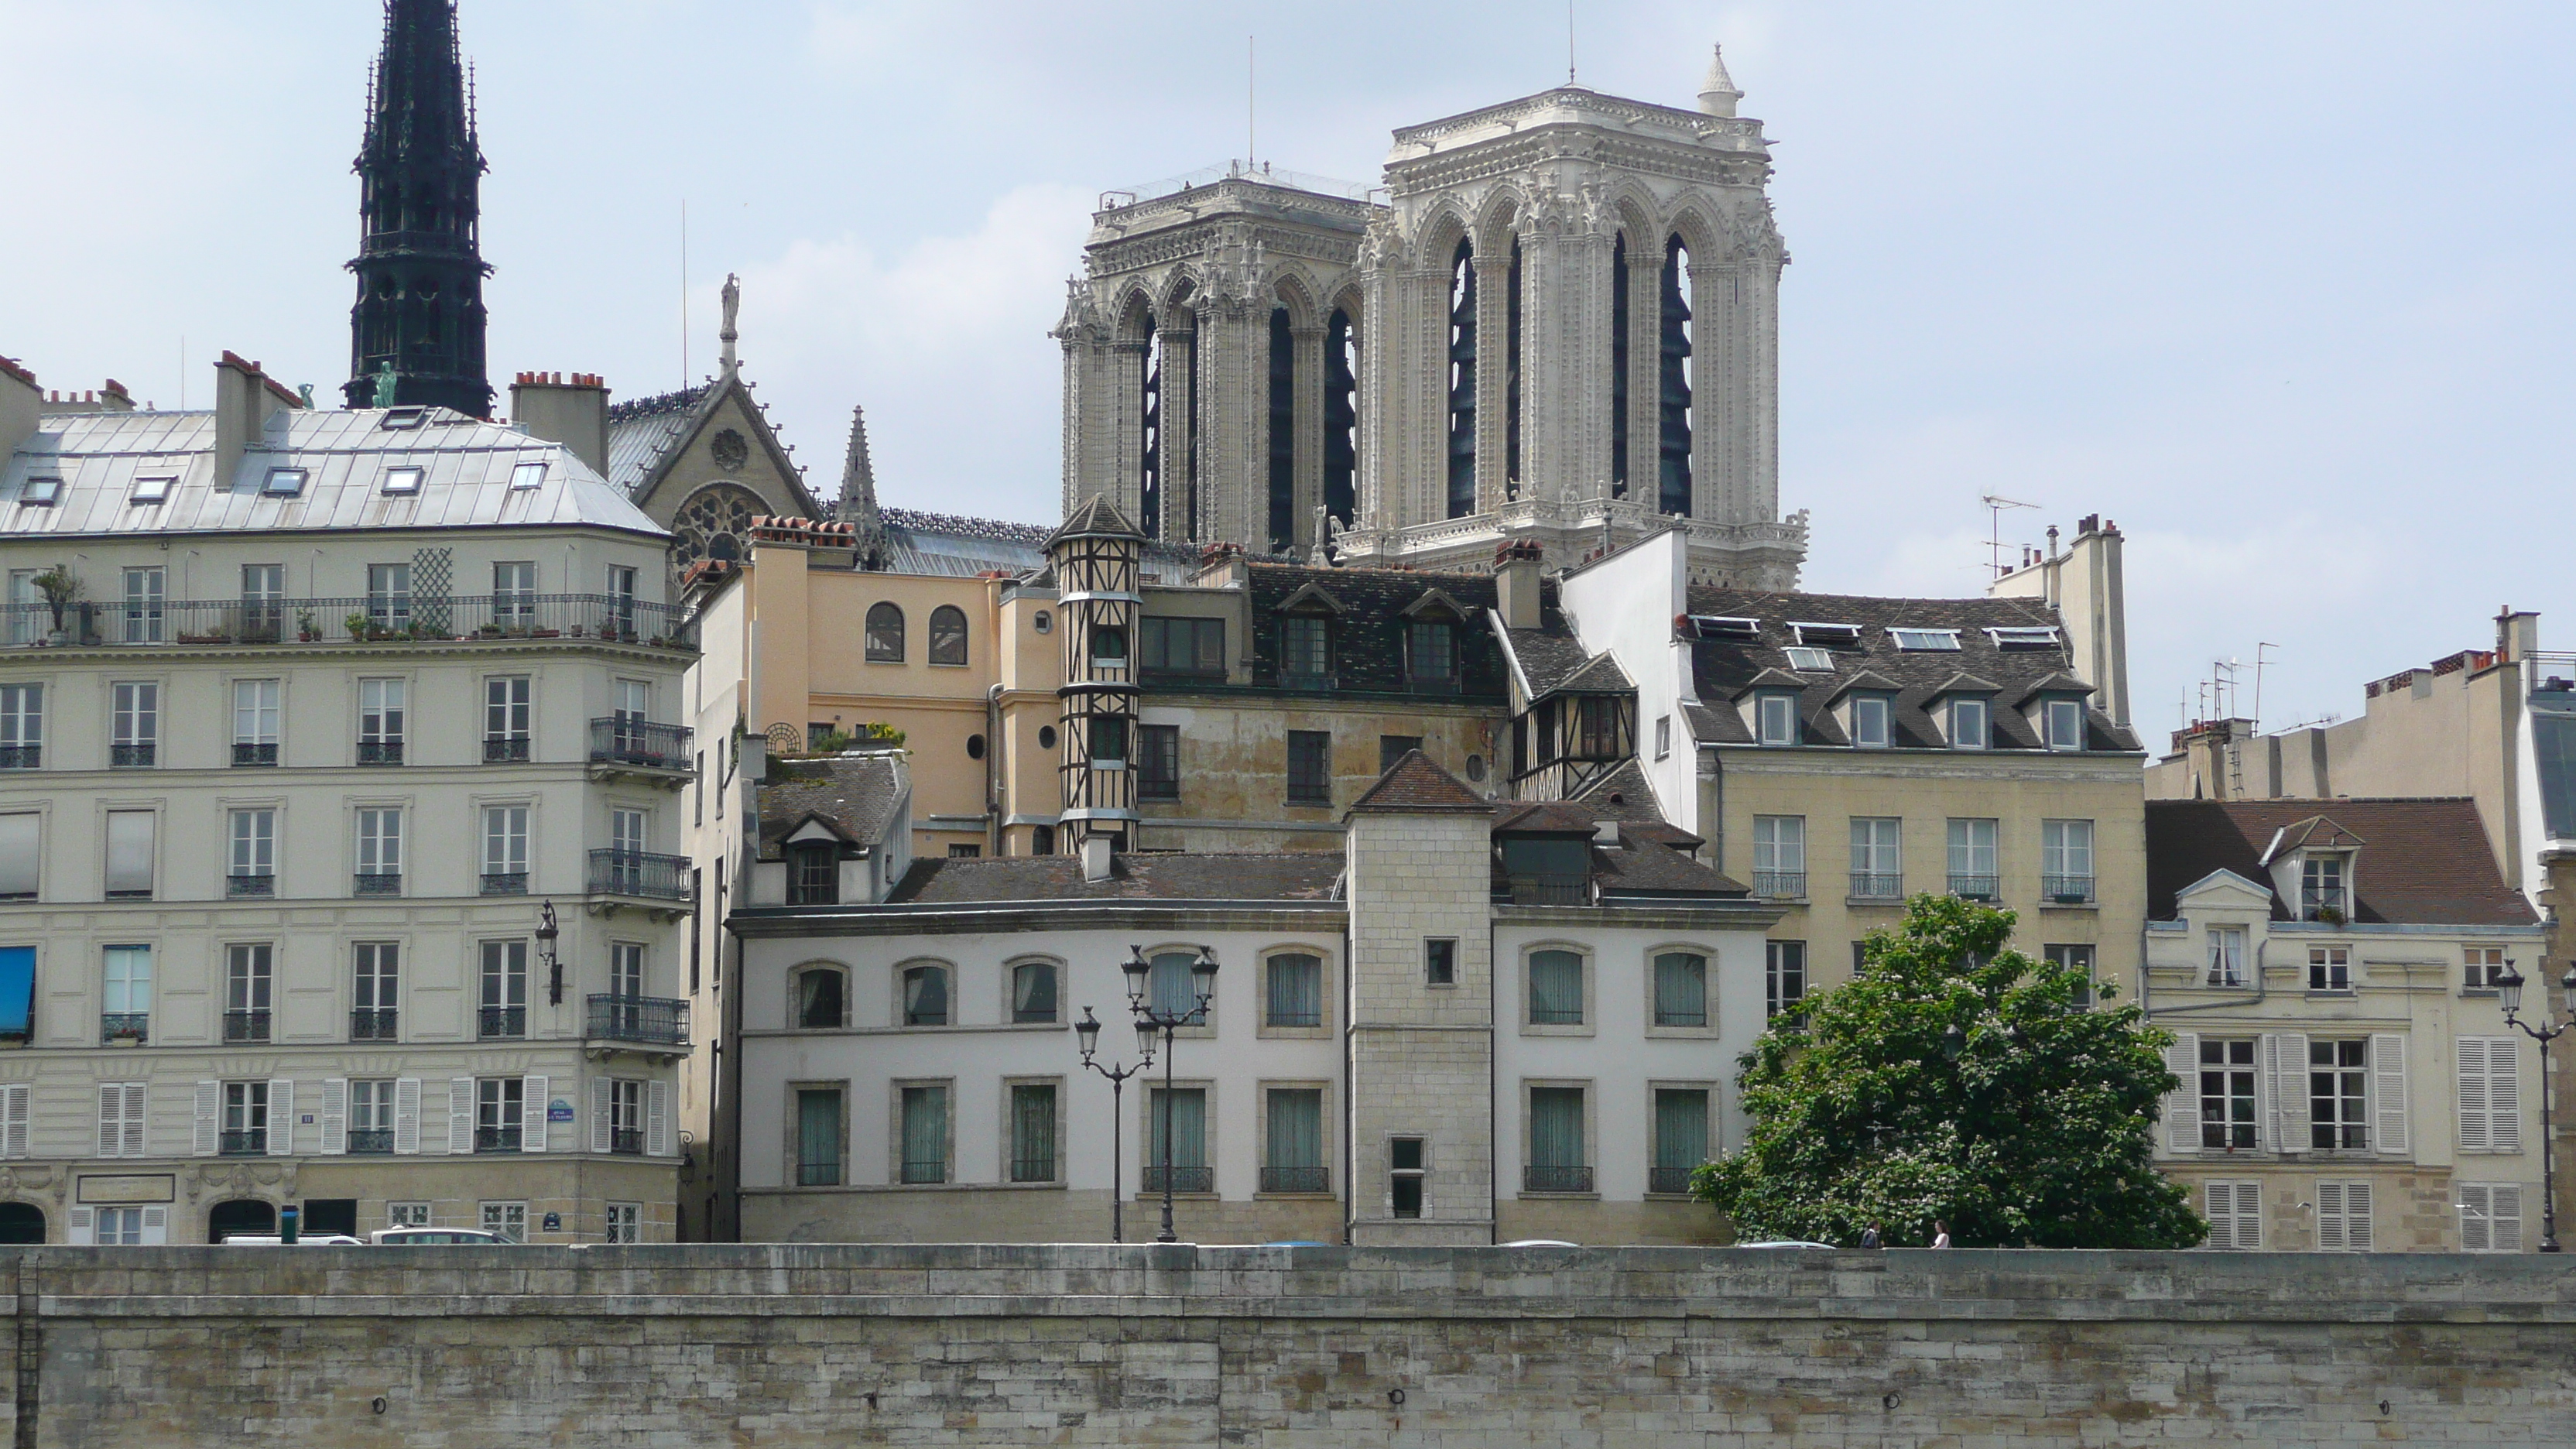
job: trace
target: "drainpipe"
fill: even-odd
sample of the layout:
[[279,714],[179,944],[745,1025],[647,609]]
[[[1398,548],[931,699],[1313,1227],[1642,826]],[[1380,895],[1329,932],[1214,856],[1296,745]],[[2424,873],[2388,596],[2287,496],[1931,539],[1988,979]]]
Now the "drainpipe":
[[1353,1098],[1354,1048],[1353,1016],[1356,999],[1349,903],[1346,886],[1345,897],[1345,924],[1342,936],[1345,1004],[1343,1018],[1341,1099],[1339,1105],[1345,1124],[1343,1138],[1345,1201],[1343,1233],[1343,1246],[1353,1243],[1359,1186],[1356,1178],[1355,1103]]
[[[2262,1005],[2267,993],[2264,962],[2269,943],[2268,935],[2258,944],[2254,972],[2255,995],[2248,1000],[2193,1004],[2163,1008],[2167,1013],[2191,1013],[2248,1009]],[[2141,997],[2142,1019],[2151,1019],[2158,1013],[2146,1006],[2145,989],[2146,969],[2142,948],[2141,965]]]
[[997,681],[988,688],[986,704],[987,721],[985,757],[986,793],[986,814],[988,825],[987,855],[998,857],[1004,853],[1003,825],[998,774],[998,764],[1003,744],[1000,726],[999,697],[1003,686]]

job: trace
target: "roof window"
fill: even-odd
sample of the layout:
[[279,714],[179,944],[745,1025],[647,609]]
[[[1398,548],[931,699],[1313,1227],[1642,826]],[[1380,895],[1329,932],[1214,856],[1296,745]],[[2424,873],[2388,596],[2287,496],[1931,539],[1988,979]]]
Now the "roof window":
[[425,408],[415,406],[388,409],[383,416],[380,426],[388,430],[405,430],[418,428],[424,419]]
[[141,475],[136,478],[129,502],[141,504],[156,504],[166,500],[170,489],[177,481],[175,475]]
[[19,501],[22,505],[52,507],[58,499],[62,481],[59,477],[30,477],[23,486]]
[[1792,669],[1801,672],[1817,672],[1832,673],[1835,667],[1832,657],[1828,651],[1821,648],[1801,646],[1791,646],[1784,649]]
[[1688,617],[1693,628],[1699,638],[1752,638],[1757,636],[1760,620],[1753,618],[1693,615]]
[[512,490],[533,489],[542,486],[546,479],[547,466],[543,461],[518,463],[513,470],[510,485]]
[[417,466],[400,466],[387,469],[384,475],[381,490],[385,495],[408,495],[418,493],[424,476],[424,469]]
[[2040,649],[2058,647],[2060,635],[2055,627],[2039,626],[2035,627],[1990,627],[1986,630],[1997,649]]
[[1911,652],[1955,652],[1961,649],[1958,629],[1899,628],[1891,627],[1889,632],[1900,651]]
[[300,496],[309,475],[304,468],[270,468],[261,491],[266,496],[291,497]]
[[1860,640],[1861,626],[1856,624],[1824,623],[1793,623],[1790,627],[1795,631],[1800,646],[1829,647],[1840,645],[1856,645]]

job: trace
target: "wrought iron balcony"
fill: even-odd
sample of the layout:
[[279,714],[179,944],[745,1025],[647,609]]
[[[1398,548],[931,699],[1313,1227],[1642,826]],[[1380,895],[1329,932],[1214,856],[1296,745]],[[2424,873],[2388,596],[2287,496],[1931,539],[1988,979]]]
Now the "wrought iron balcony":
[[1796,899],[1807,895],[1807,874],[1803,871],[1757,870],[1754,874],[1754,893],[1758,896],[1775,899]]
[[111,766],[117,768],[150,768],[156,763],[157,747],[155,743],[119,743],[111,746]]
[[264,1127],[244,1130],[226,1130],[220,1133],[220,1153],[225,1156],[266,1155],[268,1148],[268,1133]]
[[[1209,1166],[1175,1166],[1168,1169],[1172,1192],[1178,1193],[1210,1193],[1214,1191],[1213,1168]],[[1158,1163],[1147,1165],[1143,1171],[1140,1191],[1147,1193],[1163,1193],[1167,1169]]]
[[590,760],[594,763],[611,763],[651,769],[686,770],[693,766],[690,755],[692,732],[688,727],[644,722],[626,717],[614,716],[590,721]]
[[149,1012],[134,1012],[130,1013],[105,1013],[102,1017],[102,1042],[133,1040],[139,1044],[148,1041]]
[[1593,1189],[1593,1172],[1590,1166],[1530,1165],[1524,1168],[1524,1191],[1532,1193],[1590,1193]]
[[1330,1190],[1330,1169],[1322,1166],[1264,1166],[1260,1171],[1260,1190],[1265,1192],[1286,1193],[1324,1193]]
[[356,1008],[351,1011],[350,1036],[352,1040],[375,1040],[388,1041],[397,1039],[398,1009],[388,1008]]
[[524,871],[495,872],[487,870],[480,875],[480,894],[487,896],[506,895],[524,895],[528,893],[528,873]]
[[402,876],[398,873],[358,873],[353,876],[353,894],[357,896],[399,896],[402,892]]
[[405,742],[400,739],[362,739],[357,742],[356,763],[361,766],[399,766],[405,763]]
[[483,762],[488,763],[522,763],[530,760],[530,739],[525,736],[487,736],[483,742]]
[[820,1160],[799,1160],[797,1167],[797,1186],[840,1186],[842,1175],[841,1162],[836,1158]]
[[348,1130],[346,1150],[350,1155],[390,1155],[393,1150],[393,1131],[389,1128],[360,1128]]
[[0,745],[0,770],[34,770],[41,767],[42,744]]
[[1952,895],[1971,900],[1994,900],[1999,894],[1999,878],[1992,874],[1971,874],[1951,873],[1948,878],[1949,891]]
[[487,1039],[511,1039],[524,1037],[526,1030],[526,1008],[522,1006],[487,1006],[479,1007],[478,1036]]
[[264,1009],[252,1010],[226,1010],[223,1016],[223,1039],[226,1043],[265,1042],[271,1040],[271,1012]]
[[[691,652],[697,648],[697,623],[682,607],[605,594],[511,593],[441,596],[425,594],[295,598],[268,596],[213,600],[166,600],[137,611],[120,602],[76,601],[65,608],[63,631],[69,644],[120,649],[254,645],[457,642],[515,643],[534,640],[601,641]],[[19,647],[41,646],[55,629],[50,604],[39,602],[0,605],[0,637]]]
[[475,1131],[475,1152],[480,1153],[517,1152],[522,1150],[522,1127],[518,1125],[501,1126],[478,1126]]
[[621,1127],[610,1130],[610,1152],[619,1155],[641,1156],[644,1151],[644,1134],[641,1128]]
[[1901,873],[1853,871],[1850,876],[1850,897],[1857,900],[1901,901],[1903,894],[1903,879]]
[[274,874],[257,874],[241,873],[227,875],[226,880],[226,894],[228,898],[274,897],[277,880]]
[[685,902],[690,898],[690,863],[685,857],[609,849],[595,849],[589,852],[589,892]]
[[2081,875],[2043,875],[2041,882],[2041,895],[2053,904],[2091,904],[2095,898],[2095,877],[2089,874]]
[[1588,874],[1574,873],[1512,875],[1507,879],[1511,904],[1527,906],[1578,906],[1591,904],[1591,879]]
[[905,1184],[940,1184],[948,1181],[947,1163],[941,1159],[922,1160],[906,1159],[901,1163],[900,1181]]
[[235,742],[231,748],[231,764],[238,767],[272,767],[278,764],[278,746],[275,742],[261,743],[249,743]]
[[688,1045],[689,1002],[685,1000],[602,994],[587,996],[587,1039],[684,1047]]
[[1011,1181],[1018,1183],[1044,1183],[1056,1181],[1057,1164],[1054,1158],[1028,1158],[1014,1157],[1011,1166]]
[[1684,1167],[1655,1166],[1650,1168],[1649,1192],[1660,1194],[1684,1194],[1689,1192],[1692,1169]]

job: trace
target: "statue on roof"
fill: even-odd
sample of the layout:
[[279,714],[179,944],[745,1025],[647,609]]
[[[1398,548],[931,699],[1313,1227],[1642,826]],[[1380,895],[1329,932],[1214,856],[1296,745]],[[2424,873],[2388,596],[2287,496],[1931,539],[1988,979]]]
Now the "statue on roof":
[[390,408],[396,405],[399,383],[393,360],[388,357],[381,362],[379,369],[373,377],[372,407],[380,408]]

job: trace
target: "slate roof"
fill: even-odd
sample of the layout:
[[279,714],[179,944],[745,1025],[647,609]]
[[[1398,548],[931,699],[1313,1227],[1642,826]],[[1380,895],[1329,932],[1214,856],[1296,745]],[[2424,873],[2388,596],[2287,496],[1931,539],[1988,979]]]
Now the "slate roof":
[[672,451],[694,430],[701,405],[715,393],[717,385],[711,380],[696,387],[615,403],[609,408],[608,480],[631,498]]
[[[1254,689],[1281,689],[1281,606],[1311,583],[1340,606],[1330,625],[1334,693],[1377,693],[1500,703],[1509,700],[1508,667],[1484,616],[1496,603],[1495,581],[1490,573],[1439,573],[1248,562]],[[1413,691],[1405,679],[1407,609],[1435,589],[1465,613],[1453,633],[1459,657],[1460,686],[1454,695]],[[1551,582],[1544,593],[1548,614],[1562,627]]]
[[1671,832],[1671,837],[1700,843],[1699,838],[1665,823],[1660,811],[1660,800],[1640,763],[1632,757],[1588,784],[1569,798],[1593,811],[1597,817],[1635,824],[1655,824]]
[[1047,529],[1034,525],[889,508],[880,509],[885,547],[883,572],[971,577],[996,570],[1019,576],[1044,567]]
[[1570,630],[1562,628],[1519,629],[1506,631],[1512,654],[1517,659],[1532,702],[1543,697],[1580,672],[1592,658]]
[[1621,849],[1613,851],[1594,846],[1592,853],[1596,882],[1605,897],[1634,896],[1709,896],[1740,899],[1750,897],[1749,887],[1673,849],[1651,831],[1624,826],[1620,830]]
[[[1995,750],[2042,750],[2043,744],[2015,706],[2037,683],[2075,669],[2063,641],[2046,647],[2000,648],[1986,629],[2059,628],[2055,613],[2039,601],[2012,599],[1922,599],[1768,593],[1693,586],[1687,596],[1690,615],[1758,619],[1754,637],[1693,637],[1691,652],[1698,705],[1684,708],[1695,738],[1703,742],[1751,745],[1755,740],[1736,702],[1768,673],[1764,684],[1799,688],[1802,744],[1848,746],[1850,741],[1831,707],[1864,668],[1896,685],[1892,741],[1897,748],[1946,748],[1929,710],[1945,685],[1993,690],[1992,739]],[[1800,642],[1792,623],[1859,625],[1858,641],[1825,646],[1835,666],[1831,672],[1794,672],[1785,649]],[[2141,749],[2136,736],[2087,703],[2087,750],[2133,752]],[[1957,630],[1961,647],[1955,651],[1900,651],[1888,630],[1896,627]]]
[[1061,525],[1048,535],[1044,542],[1051,545],[1056,539],[1086,536],[1101,536],[1141,538],[1145,535],[1104,495],[1095,493],[1073,509]]
[[[2523,896],[2503,881],[2473,800],[2465,798],[2242,801],[2147,800],[2148,918],[2160,921],[2178,920],[2177,893],[2223,868],[2260,884],[2271,880],[2262,858],[2278,834],[2322,820],[2365,843],[2354,848],[2353,919],[2356,924],[2530,925],[2539,919]],[[2288,921],[2295,913],[2275,890],[2271,918]]]
[[886,903],[906,905],[1105,901],[1328,901],[1345,862],[1339,853],[1287,852],[1223,854],[1116,854],[1110,880],[1086,882],[1080,859],[1062,856],[916,860]]
[[773,759],[757,794],[760,835],[759,859],[782,859],[782,842],[811,819],[819,819],[854,848],[882,842],[909,792],[907,773],[898,754],[845,754],[818,759]]
[[1466,811],[1488,811],[1494,805],[1476,794],[1416,748],[1408,750],[1348,808],[1351,812]]
[[[664,530],[561,445],[442,408],[419,409],[417,426],[388,428],[388,413],[409,415],[413,409],[281,409],[272,416],[230,477],[216,477],[214,413],[164,411],[44,415],[38,433],[0,463],[0,536],[154,535],[172,533],[591,525],[665,537]],[[261,491],[274,468],[302,468],[309,474],[296,496],[270,496]],[[425,470],[417,491],[389,496],[381,490],[387,470],[407,465]],[[52,507],[21,503],[30,477],[59,477],[63,484]],[[148,476],[174,476],[161,503],[134,503],[135,480]],[[530,489],[510,486],[521,463],[544,463],[544,482]]]

